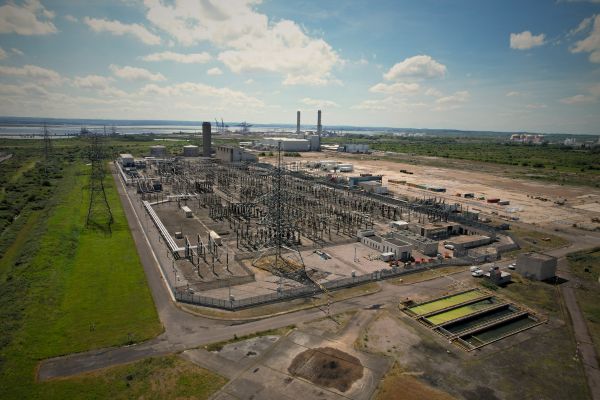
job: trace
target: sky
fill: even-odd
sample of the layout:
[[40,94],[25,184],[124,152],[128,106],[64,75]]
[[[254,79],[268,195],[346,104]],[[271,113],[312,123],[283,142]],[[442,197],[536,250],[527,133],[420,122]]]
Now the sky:
[[600,0],[517,1],[507,0],[297,0],[107,0],[99,1],[53,0],[8,0],[0,3],[0,115],[56,118],[157,119],[201,121],[219,119],[257,123],[295,123],[296,110],[301,110],[303,123],[314,125],[318,108],[323,110],[323,125],[385,126],[389,127],[600,134]]

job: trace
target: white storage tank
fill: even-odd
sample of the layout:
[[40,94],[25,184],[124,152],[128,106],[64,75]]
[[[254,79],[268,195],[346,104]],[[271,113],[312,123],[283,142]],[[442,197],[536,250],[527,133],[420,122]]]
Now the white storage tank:
[[199,147],[195,145],[187,145],[183,146],[183,156],[186,157],[198,157],[199,155]]
[[155,145],[150,147],[150,155],[153,157],[164,158],[166,155],[166,147],[162,145]]

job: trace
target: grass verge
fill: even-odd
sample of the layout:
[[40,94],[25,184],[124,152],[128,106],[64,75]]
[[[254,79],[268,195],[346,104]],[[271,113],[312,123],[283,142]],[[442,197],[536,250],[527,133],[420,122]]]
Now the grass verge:
[[544,251],[568,245],[571,244],[567,240],[561,237],[543,232],[525,229],[512,225],[510,232],[521,248],[503,254],[503,258],[510,258],[522,253],[537,251]]
[[374,397],[375,400],[394,400],[398,399],[409,400],[419,400],[423,399],[436,400],[451,400],[455,398],[448,394],[439,390],[433,388],[411,375],[406,373],[396,362],[392,368],[380,383],[377,391]]
[[581,284],[575,292],[578,303],[582,311],[595,347],[597,356],[600,357],[600,247],[591,250],[573,253],[567,256],[571,270],[580,280]]
[[53,398],[76,399],[94,399],[99,398],[122,399],[189,399],[200,400],[207,399],[226,383],[226,379],[209,371],[199,367],[174,355],[162,357],[150,358],[129,364],[109,368],[80,375],[72,378],[55,380],[44,384],[47,397]]

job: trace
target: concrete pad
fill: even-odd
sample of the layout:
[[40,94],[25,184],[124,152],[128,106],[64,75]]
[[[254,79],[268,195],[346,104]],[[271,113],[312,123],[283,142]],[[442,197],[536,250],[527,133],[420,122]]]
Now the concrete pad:
[[246,361],[250,361],[259,357],[279,339],[280,336],[272,335],[270,336],[262,336],[238,342],[225,345],[218,353],[219,356],[228,360],[238,363]]

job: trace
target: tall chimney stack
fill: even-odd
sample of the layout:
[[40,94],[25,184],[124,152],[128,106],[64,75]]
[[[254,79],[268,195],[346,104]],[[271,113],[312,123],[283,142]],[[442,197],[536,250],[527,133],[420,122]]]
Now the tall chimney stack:
[[317,132],[318,136],[321,136],[322,131],[321,116],[321,110],[318,110],[318,115],[317,128]]
[[300,134],[301,113],[298,109],[297,114],[297,128],[296,133]]
[[209,122],[203,122],[202,126],[203,148],[203,157],[210,157],[211,155],[211,123]]

